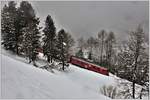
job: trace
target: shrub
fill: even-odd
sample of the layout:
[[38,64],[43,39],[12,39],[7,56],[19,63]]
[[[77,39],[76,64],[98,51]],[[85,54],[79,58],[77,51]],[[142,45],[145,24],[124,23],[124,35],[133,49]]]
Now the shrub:
[[117,96],[117,91],[116,87],[109,85],[111,86],[106,86],[104,85],[100,90],[103,95],[104,93],[104,95],[109,97],[113,99],[115,99]]

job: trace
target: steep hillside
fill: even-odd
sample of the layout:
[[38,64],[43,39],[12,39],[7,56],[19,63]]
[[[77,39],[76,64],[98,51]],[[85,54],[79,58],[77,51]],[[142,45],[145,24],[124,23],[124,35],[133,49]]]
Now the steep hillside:
[[1,54],[2,62],[2,92],[2,98],[15,98],[19,99],[24,98],[45,98],[49,99],[56,98],[60,99],[61,98],[70,98],[93,99],[97,99],[99,98],[104,100],[108,100],[111,99],[101,94],[100,93],[100,87],[107,84],[114,84],[114,79],[110,77],[102,75],[89,71],[79,68],[73,65],[70,65],[68,71],[66,72],[61,72],[54,70],[55,73],[51,73],[45,70],[38,68],[35,67],[24,62],[19,61],[17,60]]

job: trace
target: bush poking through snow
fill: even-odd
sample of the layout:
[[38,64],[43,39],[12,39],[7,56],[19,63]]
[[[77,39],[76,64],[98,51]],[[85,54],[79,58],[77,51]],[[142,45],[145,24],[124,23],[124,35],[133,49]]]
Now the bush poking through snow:
[[109,97],[113,99],[115,99],[117,96],[117,91],[116,87],[109,85],[111,86],[106,86],[104,85],[100,90],[103,95],[104,93],[104,95]]

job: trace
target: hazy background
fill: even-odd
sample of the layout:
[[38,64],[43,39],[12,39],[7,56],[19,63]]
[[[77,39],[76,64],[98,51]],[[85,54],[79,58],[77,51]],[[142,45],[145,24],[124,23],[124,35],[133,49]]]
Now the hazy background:
[[[35,10],[37,15],[39,16],[41,21],[40,26],[44,26],[44,22],[48,14],[51,15],[54,21],[58,31],[62,28],[71,33],[75,39],[76,39],[82,36],[86,38],[90,36],[97,36],[97,34],[100,30],[105,29],[107,32],[112,31],[116,34],[117,39],[122,40],[126,38],[127,34],[127,32],[131,30],[135,30],[138,24],[139,24],[143,25],[145,33],[147,34],[147,38],[148,38],[149,26],[149,5],[148,1],[34,1],[30,1],[32,4]],[[2,2],[2,6],[3,5],[7,2]]]

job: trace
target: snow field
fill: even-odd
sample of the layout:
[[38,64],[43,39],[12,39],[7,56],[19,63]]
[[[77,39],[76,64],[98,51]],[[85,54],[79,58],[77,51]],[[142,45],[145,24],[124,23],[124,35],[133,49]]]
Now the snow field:
[[97,73],[82,69],[77,67],[73,65],[70,65],[68,72],[60,72],[56,70],[54,70],[54,74],[42,69],[38,68],[35,67],[26,63],[18,61],[7,56],[1,54],[2,58],[2,98],[9,99],[9,98],[22,99],[57,99],[97,99],[99,98],[104,100],[108,100],[111,99],[107,97],[101,94],[100,94],[99,90],[101,86],[109,84],[113,84],[113,78],[107,76],[101,75]]

